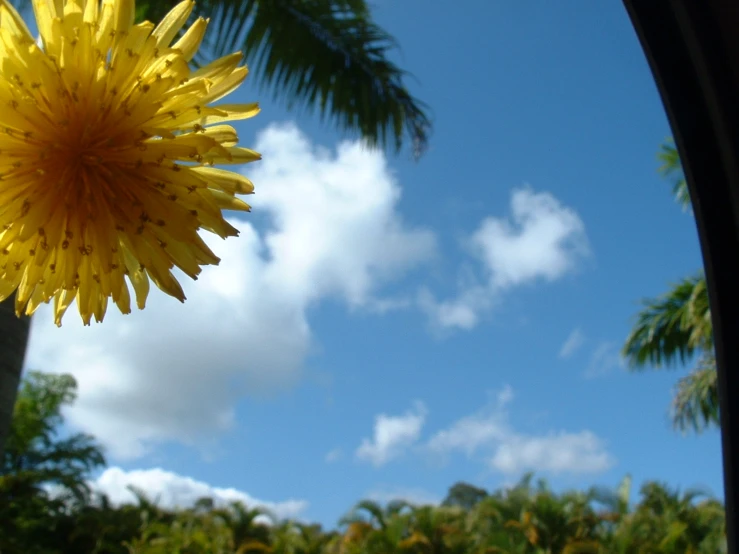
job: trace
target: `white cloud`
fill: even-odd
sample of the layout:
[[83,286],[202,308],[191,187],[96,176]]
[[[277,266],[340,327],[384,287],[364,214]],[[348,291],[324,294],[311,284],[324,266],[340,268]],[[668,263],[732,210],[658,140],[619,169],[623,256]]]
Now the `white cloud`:
[[436,456],[448,456],[455,452],[462,452],[470,457],[479,452],[488,462],[490,467],[505,474],[520,474],[528,471],[577,474],[602,472],[610,468],[615,462],[602,440],[590,431],[564,432],[533,435],[519,432],[511,425],[506,407],[514,397],[509,386],[497,395],[497,401],[479,412],[462,418],[434,434],[425,446],[429,453]]
[[428,446],[431,450],[442,453],[458,450],[464,451],[468,455],[475,453],[480,447],[489,445],[494,441],[504,439],[506,431],[503,422],[499,421],[499,417],[484,415],[472,415],[460,419],[449,427],[436,433],[428,442]]
[[377,467],[381,466],[403,454],[406,449],[418,441],[426,416],[425,406],[420,402],[416,402],[414,408],[399,416],[389,416],[385,414],[378,415],[375,420],[373,439],[364,438],[356,451],[357,458],[364,461],[368,461]]
[[499,287],[507,287],[542,278],[548,281],[555,280],[574,268],[579,257],[589,252],[583,222],[573,209],[562,206],[556,198],[548,193],[536,193],[527,187],[513,191],[511,205],[513,224],[502,218],[486,218],[472,238],[473,244],[479,249],[490,273],[493,284]]
[[457,328],[465,330],[473,329],[479,323],[480,315],[492,307],[494,295],[491,289],[481,286],[475,286],[461,290],[457,297],[451,300],[438,301],[426,287],[421,289],[418,296],[419,307],[428,315],[433,323],[440,328]]
[[262,134],[256,149],[262,153],[265,161],[253,180],[264,185],[256,191],[261,197],[261,203],[254,202],[255,206],[272,211],[277,230],[267,235],[265,241],[273,261],[268,268],[267,278],[289,292],[299,295],[300,301],[333,295],[340,296],[352,305],[360,306],[374,300],[373,293],[378,283],[397,275],[434,255],[435,238],[428,230],[406,229],[395,210],[401,192],[391,177],[384,157],[378,152],[364,149],[357,143],[341,143],[336,158],[330,158],[327,153],[311,151],[311,145],[294,127],[270,128]]
[[616,343],[608,341],[602,341],[597,345],[593,351],[588,365],[583,376],[590,379],[604,376],[610,373],[614,370],[623,368],[625,364],[620,352],[620,348]]
[[301,515],[308,507],[308,501],[292,499],[279,502],[264,501],[257,499],[242,491],[232,488],[221,488],[158,468],[126,471],[118,467],[109,467],[97,478],[89,483],[94,490],[106,494],[114,505],[136,502],[135,496],[128,490],[127,486],[132,485],[144,492],[149,500],[156,502],[158,506],[166,508],[191,508],[199,498],[208,497],[212,498],[216,507],[224,507],[233,502],[241,502],[248,507],[264,507],[280,519],[295,518]]
[[611,468],[615,462],[614,458],[607,452],[602,441],[590,431],[582,431],[577,433],[562,432],[545,436],[512,436],[499,445],[491,461],[492,467],[506,474],[518,474],[531,470],[538,472],[590,474],[603,472]]
[[580,329],[576,327],[570,334],[563,344],[559,353],[559,357],[564,359],[569,357],[575,353],[584,344],[585,337]]
[[325,458],[326,463],[332,463],[340,460],[343,456],[343,451],[341,448],[337,447],[326,453]]
[[[260,134],[254,146],[265,158],[245,169],[256,185],[253,216],[232,221],[242,236],[224,241],[204,233],[205,240],[222,259],[220,266],[205,268],[198,282],[181,279],[188,299],[184,305],[154,289],[144,311],[122,316],[111,308],[103,324],[84,328],[70,311],[61,330],[53,326],[49,308],[42,308],[34,319],[27,366],[38,370],[73,373],[79,381],[79,398],[68,414],[69,423],[100,438],[112,458],[137,458],[167,439],[197,445],[234,424],[234,405],[242,396],[272,394],[295,384],[301,375],[301,368],[313,345],[307,309],[327,297],[341,298],[350,308],[376,312],[404,306],[402,300],[381,297],[381,286],[435,255],[435,239],[429,230],[407,228],[396,211],[401,191],[388,170],[383,155],[354,143],[341,143],[335,155],[316,148],[293,126],[271,126]],[[251,221],[261,215],[268,222],[266,228],[255,228]]]
[[369,492],[363,496],[378,503],[386,504],[396,500],[404,501],[417,506],[422,506],[431,505],[435,506],[440,504],[442,500],[438,496],[423,489],[415,488],[382,487]]
[[491,308],[500,294],[510,288],[541,280],[551,282],[576,269],[578,262],[590,253],[584,224],[578,214],[571,208],[564,206],[551,194],[544,192],[536,192],[526,187],[513,190],[511,201],[511,219],[491,217],[486,218],[468,240],[471,252],[482,264],[485,276],[480,279],[469,279],[460,289],[456,297],[449,300],[439,301],[427,290],[422,290],[418,300],[421,307],[438,327],[470,329],[477,325],[481,316]]
[[485,408],[478,413],[461,418],[448,427],[434,434],[426,445],[432,452],[440,454],[447,454],[454,451],[464,451],[469,457],[483,447],[487,447],[497,441],[504,441],[508,434],[507,423],[507,414],[503,408],[513,400],[513,389],[507,384],[497,395],[497,402],[493,405]]

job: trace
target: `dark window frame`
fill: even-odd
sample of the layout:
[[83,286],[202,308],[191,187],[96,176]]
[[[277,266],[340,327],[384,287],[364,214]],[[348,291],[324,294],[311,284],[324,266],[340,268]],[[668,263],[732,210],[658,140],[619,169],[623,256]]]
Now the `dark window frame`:
[[735,0],[623,0],[648,61],[664,104],[682,162],[696,219],[707,281],[714,332],[718,375],[728,550],[730,554],[739,554],[737,510],[739,506],[739,402],[735,407],[732,402],[739,399],[739,265],[739,2]]

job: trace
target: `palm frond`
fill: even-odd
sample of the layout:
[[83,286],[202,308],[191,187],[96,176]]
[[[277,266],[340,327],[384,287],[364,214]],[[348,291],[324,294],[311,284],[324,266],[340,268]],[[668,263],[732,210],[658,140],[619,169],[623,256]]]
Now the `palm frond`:
[[704,274],[701,272],[695,276],[685,279],[672,287],[669,292],[658,298],[643,301],[644,308],[637,314],[637,321],[623,348],[622,352],[632,368],[641,369],[650,364],[656,367],[669,366],[678,360],[683,364],[697,351],[711,351],[713,347],[713,338],[707,289]]
[[[243,49],[248,64],[255,74],[255,81],[265,90],[271,90],[275,99],[284,101],[289,109],[302,108],[310,112],[317,109],[320,116],[345,131],[357,132],[372,146],[394,146],[397,152],[401,147],[405,136],[409,136],[415,157],[420,156],[427,147],[431,126],[427,106],[410,94],[403,81],[409,76],[389,59],[389,53],[396,45],[395,40],[371,20],[370,12],[365,0],[199,0],[198,11],[211,18],[211,27],[205,41],[205,53],[218,56]],[[175,0],[147,0],[138,4],[143,7],[141,15],[152,20],[161,16]]]
[[699,433],[708,427],[719,425],[719,408],[717,374],[714,354],[708,354],[701,358],[698,367],[689,374],[678,381],[672,407],[673,425],[681,431],[687,431],[691,430]]

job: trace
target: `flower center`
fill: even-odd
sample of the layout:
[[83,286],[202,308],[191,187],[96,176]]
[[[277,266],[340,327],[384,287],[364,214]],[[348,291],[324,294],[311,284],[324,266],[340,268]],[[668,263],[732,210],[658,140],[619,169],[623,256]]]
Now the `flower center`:
[[98,165],[103,162],[103,155],[106,151],[102,147],[104,141],[101,140],[98,131],[92,126],[88,124],[82,126],[68,125],[65,132],[59,133],[61,141],[57,141],[56,146],[57,154],[62,162],[71,163],[77,166],[80,164],[89,165]]
[[116,128],[111,123],[109,118],[94,115],[88,118],[83,114],[70,113],[71,117],[60,120],[49,129],[44,141],[47,145],[45,158],[40,165],[50,178],[68,182],[73,186],[79,186],[85,172],[88,176],[105,174],[112,177],[111,172],[121,171],[119,165],[128,165],[131,156],[125,152],[132,150],[131,144],[116,136]]

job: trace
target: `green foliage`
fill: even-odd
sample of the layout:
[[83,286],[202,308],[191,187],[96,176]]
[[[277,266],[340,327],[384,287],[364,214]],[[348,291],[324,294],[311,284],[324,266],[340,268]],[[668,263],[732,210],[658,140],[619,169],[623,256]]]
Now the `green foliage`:
[[488,496],[487,491],[464,482],[458,482],[451,487],[446,497],[441,504],[444,506],[458,506],[467,510],[471,509]]
[[658,367],[665,365],[669,366],[675,362],[685,363],[697,352],[710,352],[713,348],[713,338],[709,304],[705,278],[702,271],[699,274],[681,281],[660,297],[643,301],[643,309],[638,313],[636,322],[622,350],[632,368],[642,368],[648,364]]
[[673,419],[676,427],[682,431],[693,430],[699,432],[712,425],[719,425],[718,378],[716,368],[716,362],[713,353],[704,353],[694,370],[678,381],[672,407]]
[[[616,490],[593,487],[590,491],[553,492],[544,479],[533,483],[533,474],[527,474],[513,488],[490,492],[465,483],[458,483],[449,489],[447,506],[417,506],[401,500],[382,505],[370,500],[360,501],[339,523],[339,530],[325,531],[318,525],[280,520],[261,509],[236,503],[221,507],[211,498],[199,498],[191,508],[171,510],[156,505],[145,490],[132,489],[136,502],[114,507],[104,495],[91,496],[85,484],[91,470],[104,462],[91,437],[77,436],[76,440],[54,438],[63,421],[60,409],[74,400],[74,381],[71,377],[30,373],[23,383],[13,425],[12,452],[5,458],[3,488],[24,469],[28,485],[17,489],[2,488],[0,550],[5,554],[60,554],[70,552],[87,554],[357,554],[601,554],[641,552],[711,554],[726,552],[724,510],[720,503],[691,490],[681,494],[659,483],[646,483],[641,489],[641,499],[632,510],[629,505],[631,481],[628,475]],[[45,488],[49,484],[56,484],[59,495],[50,495]]]
[[69,375],[58,375],[30,372],[22,383],[14,409],[13,421],[2,461],[2,472],[0,476],[0,521],[18,521],[17,527],[0,526],[0,551],[5,553],[24,548],[29,552],[43,552],[44,542],[33,537],[44,535],[48,530],[64,525],[69,506],[85,504],[90,497],[86,477],[91,470],[104,465],[105,461],[101,450],[92,437],[80,433],[62,438],[58,432],[63,420],[61,409],[74,401],[76,394],[76,381]]
[[195,509],[179,512],[175,520],[170,523],[159,521],[148,522],[143,526],[140,534],[127,544],[129,554],[170,554],[174,553],[189,554],[234,554],[233,533],[224,520],[217,515]]
[[[671,414],[674,426],[679,430],[701,432],[707,428],[719,425],[719,411],[716,363],[714,354],[713,333],[707,286],[704,273],[700,272],[672,286],[667,293],[657,298],[645,300],[623,348],[622,353],[633,370],[655,367],[684,365],[697,356],[698,362],[688,375],[678,381],[672,403]],[[688,211],[691,207],[690,196],[678,153],[672,142],[668,141],[662,145],[658,158],[663,162],[659,172],[664,176],[673,179],[673,192],[678,203]]]
[[22,382],[14,409],[13,424],[7,441],[2,468],[3,480],[23,481],[26,486],[36,488],[43,484],[55,484],[68,489],[76,499],[82,499],[89,491],[83,479],[84,474],[106,463],[101,450],[92,437],[84,434],[76,434],[60,439],[58,431],[63,419],[61,408],[73,403],[76,397],[76,380],[70,375],[45,374],[31,371]]
[[[406,135],[410,139],[414,154],[419,157],[427,146],[431,126],[427,106],[411,95],[404,82],[408,74],[391,61],[390,53],[397,46],[393,38],[372,21],[366,0],[198,0],[197,11],[212,20],[204,45],[209,57],[243,50],[250,68],[256,73],[254,77],[263,90],[272,92],[274,98],[285,102],[289,108],[317,109],[321,117],[341,129],[359,133],[369,144],[384,146],[392,144],[399,150]],[[158,20],[175,4],[177,0],[138,0],[140,19]]]
[[[195,62],[200,64],[219,56],[242,50],[252,73],[248,79],[291,109],[316,110],[322,119],[342,130],[358,134],[372,146],[393,146],[397,152],[408,140],[416,159],[427,149],[432,126],[427,105],[410,94],[406,82],[410,74],[392,62],[391,52],[398,47],[395,39],[373,22],[367,0],[197,0],[196,14],[210,19],[209,31]],[[136,20],[158,21],[181,0],[136,0]],[[13,5],[27,12],[31,0],[10,0]]]

